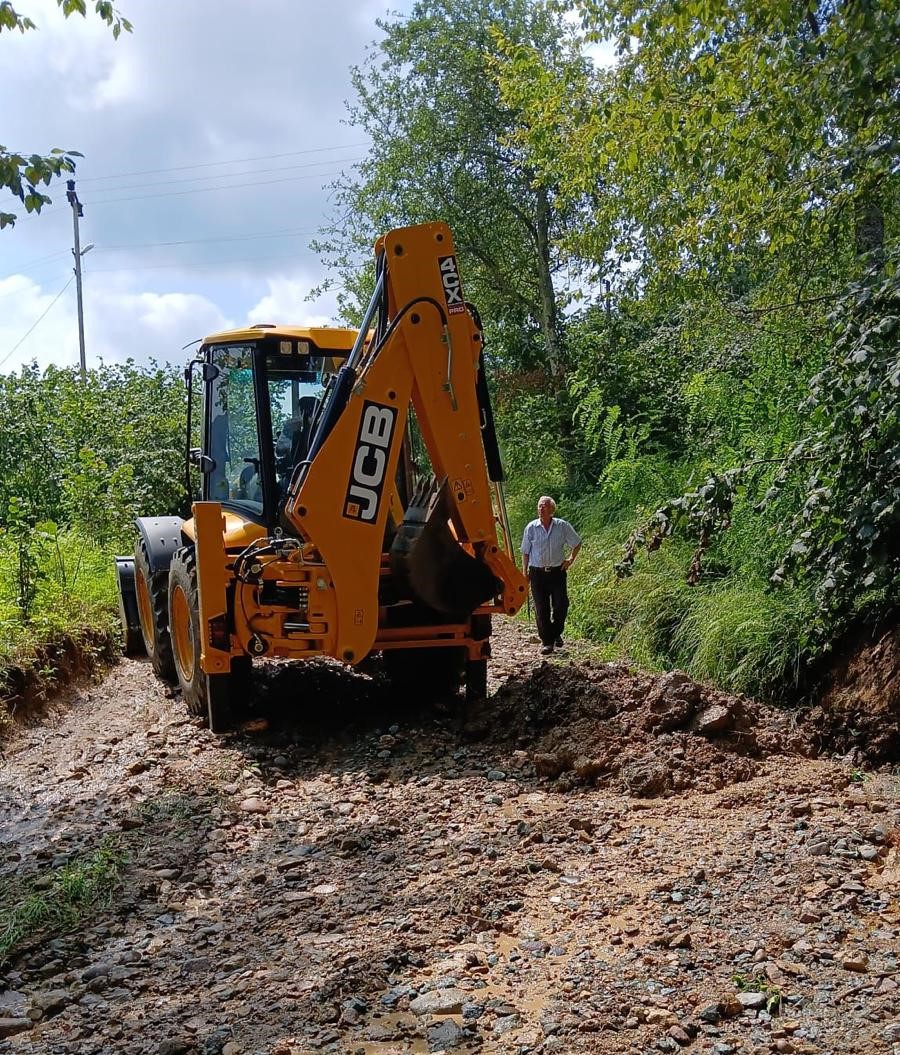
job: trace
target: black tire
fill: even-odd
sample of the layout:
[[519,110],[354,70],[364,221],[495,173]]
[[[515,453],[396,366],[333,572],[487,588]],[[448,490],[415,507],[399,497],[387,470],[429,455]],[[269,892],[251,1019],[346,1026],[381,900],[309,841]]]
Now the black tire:
[[152,572],[146,545],[142,537],[137,544],[135,552],[135,587],[137,595],[140,626],[145,651],[157,676],[167,681],[174,681],[176,676],[169,629],[168,608],[168,568]]
[[386,650],[383,655],[383,665],[392,687],[402,696],[419,700],[429,697],[437,700],[458,694],[463,678],[467,649],[457,646],[440,647],[398,649]]
[[192,715],[205,718],[212,732],[221,733],[231,729],[239,701],[245,701],[249,695],[253,660],[248,656],[233,656],[229,673],[206,675],[201,668],[201,641],[195,552],[192,548],[184,548],[173,555],[169,571],[168,599],[174,662],[177,680],[188,710]]
[[123,651],[126,656],[146,655],[143,636],[140,625],[135,579],[135,563],[133,558],[117,557],[115,561],[117,579],[119,610],[123,641]]
[[138,629],[127,628],[123,630],[123,651],[126,656],[134,657],[146,654],[145,642],[142,631]]
[[175,674],[188,710],[194,716],[206,716],[208,707],[208,690],[207,677],[200,667],[201,640],[199,626],[199,600],[197,584],[195,555],[192,548],[184,548],[173,554],[168,573],[168,606],[172,651]]
[[231,693],[233,700],[247,702],[250,697],[253,686],[253,664],[252,657],[248,655],[232,656],[231,664],[230,681]]
[[466,664],[465,687],[465,697],[467,705],[473,705],[482,702],[487,699],[488,692],[487,683],[487,658],[482,658],[475,660],[467,660]]
[[252,690],[252,658],[246,654],[231,657],[230,673],[207,676],[208,693],[207,706],[208,726],[213,733],[223,733],[232,729],[250,697]]

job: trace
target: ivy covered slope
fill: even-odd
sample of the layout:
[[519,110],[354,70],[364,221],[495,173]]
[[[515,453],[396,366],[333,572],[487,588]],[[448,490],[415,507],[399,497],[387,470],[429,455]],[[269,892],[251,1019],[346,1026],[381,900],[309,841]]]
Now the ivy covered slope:
[[349,115],[373,140],[367,161],[337,188],[340,206],[320,245],[339,266],[346,313],[352,319],[370,284],[368,243],[383,227],[441,215],[456,228],[467,294],[483,311],[516,530],[531,516],[536,496],[549,490],[587,537],[572,579],[575,623],[607,650],[655,666],[677,665],[731,688],[791,696],[808,666],[858,620],[888,618],[898,603],[897,337],[898,99],[895,60],[900,5],[787,0],[619,0],[573,3],[479,0],[462,16],[449,0],[420,0],[404,18],[385,18],[366,65],[357,71]]

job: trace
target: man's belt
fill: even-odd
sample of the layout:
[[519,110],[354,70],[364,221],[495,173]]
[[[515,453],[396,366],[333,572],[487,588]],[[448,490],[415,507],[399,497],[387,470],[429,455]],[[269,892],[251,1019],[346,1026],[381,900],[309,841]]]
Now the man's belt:
[[545,572],[549,572],[556,571],[561,569],[562,565],[550,566],[533,566],[529,565],[530,570],[535,570]]

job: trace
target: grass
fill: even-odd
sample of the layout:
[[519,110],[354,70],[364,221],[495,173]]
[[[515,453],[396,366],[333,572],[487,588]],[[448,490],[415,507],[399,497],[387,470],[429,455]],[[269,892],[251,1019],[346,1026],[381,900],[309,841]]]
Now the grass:
[[[560,503],[560,515],[570,519],[585,539],[582,551],[568,581],[571,604],[569,626],[598,646],[604,658],[625,660],[649,670],[681,668],[693,677],[731,691],[772,698],[791,694],[804,659],[811,607],[807,594],[795,587],[780,592],[769,589],[766,568],[778,543],[749,502],[736,504],[732,530],[706,554],[706,571],[699,586],[687,585],[687,572],[694,547],[690,541],[672,538],[653,554],[640,553],[632,575],[620,580],[614,572],[626,539],[645,514],[634,512],[634,504],[598,488],[594,493]],[[514,504],[519,520],[524,519],[525,504],[519,499]],[[650,498],[643,510],[653,509],[656,500]]]
[[87,630],[110,632],[118,626],[118,605],[113,554],[74,532],[60,532],[57,538],[36,543],[32,551],[36,569],[35,594],[26,620],[17,601],[17,554],[13,543],[0,532],[0,670],[28,658],[36,647],[61,634]]
[[780,989],[763,976],[757,975],[749,977],[738,973],[733,976],[733,982],[737,990],[741,992],[758,992],[764,994],[766,998],[765,1010],[770,1014],[776,1014],[780,1008],[782,1000],[782,994]]
[[[588,494],[561,499],[559,514],[572,521],[585,540],[582,553],[570,579],[571,627],[596,645],[606,659],[622,658],[653,671],[675,667],[729,690],[770,697],[790,690],[803,660],[810,607],[807,595],[795,588],[775,593],[767,587],[768,568],[780,545],[774,525],[767,524],[744,498],[736,502],[731,529],[707,553],[705,577],[697,588],[687,585],[686,574],[693,547],[688,540],[668,540],[656,553],[639,555],[632,576],[619,580],[613,571],[629,533],[661,499],[678,490],[685,472],[649,459],[637,459]],[[34,555],[40,573],[29,620],[25,621],[15,602],[16,553],[11,541],[0,536],[0,686],[4,668],[33,661],[38,647],[62,633],[77,635],[86,630],[118,634],[118,612],[113,553],[71,530],[35,542]],[[514,542],[518,543],[524,524],[534,516],[535,497],[544,490],[560,494],[559,472],[545,471],[538,487],[520,479],[510,486],[509,506]]]
[[34,592],[26,618],[17,600],[19,557],[14,541],[0,531],[0,734],[9,717],[2,700],[7,673],[16,668],[34,671],[39,684],[55,685],[58,671],[41,655],[46,655],[44,647],[65,637],[74,639],[88,660],[96,659],[96,652],[104,650],[104,642],[119,635],[118,602],[113,553],[72,531],[59,531],[53,539],[36,535],[28,553],[32,566]]
[[808,611],[804,597],[796,592],[786,594],[769,592],[762,584],[731,580],[706,588],[698,588],[673,637],[673,654],[676,662],[694,676],[707,679],[730,691],[769,694],[778,686],[786,690],[796,685],[804,651],[804,624]]
[[108,905],[118,884],[125,856],[114,842],[107,839],[93,852],[30,882],[8,900],[0,903],[0,962],[9,958],[10,954],[37,937],[67,932],[98,908]]
[[138,811],[143,821],[148,824],[156,824],[169,821],[186,821],[195,815],[198,809],[196,796],[174,792],[165,795],[160,798],[147,800],[140,804]]

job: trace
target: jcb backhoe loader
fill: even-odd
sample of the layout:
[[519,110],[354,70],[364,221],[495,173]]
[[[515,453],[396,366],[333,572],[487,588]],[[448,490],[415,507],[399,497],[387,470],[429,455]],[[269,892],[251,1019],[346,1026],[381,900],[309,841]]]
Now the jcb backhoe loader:
[[464,300],[451,233],[441,222],[394,230],[376,242],[376,288],[359,330],[258,327],[211,336],[187,369],[189,445],[193,379],[202,378],[202,446],[188,451],[186,469],[189,495],[193,465],[202,475],[201,500],[193,502],[191,518],[140,517],[135,558],[117,558],[122,614],[127,647],[144,647],[159,677],[177,679],[190,712],[207,718],[214,732],[227,728],[255,656],[300,659],[324,655],[355,665],[378,651],[396,676],[418,672],[425,693],[443,676],[465,682],[468,699],[485,695],[492,614],[514,615],[526,598],[526,581],[514,562],[502,491],[502,471],[484,371],[483,337],[477,312]]

